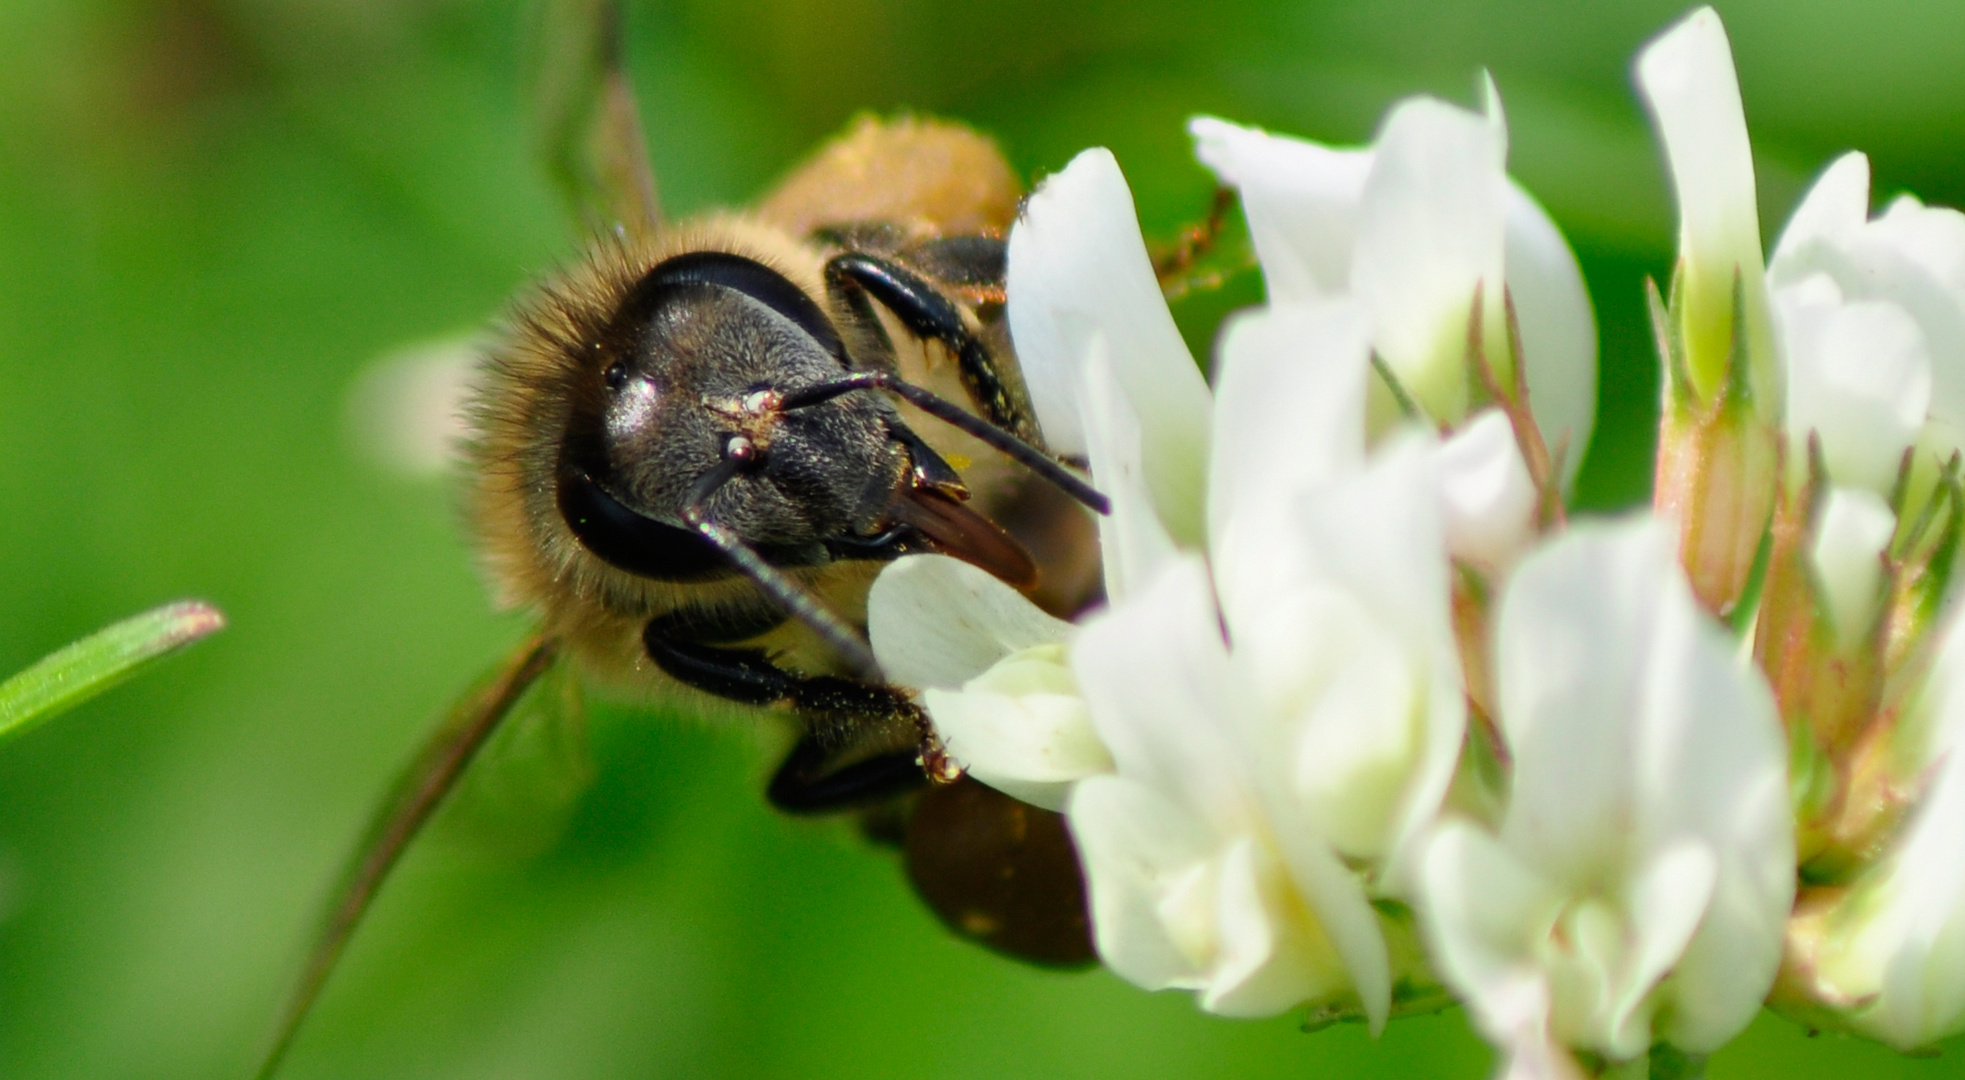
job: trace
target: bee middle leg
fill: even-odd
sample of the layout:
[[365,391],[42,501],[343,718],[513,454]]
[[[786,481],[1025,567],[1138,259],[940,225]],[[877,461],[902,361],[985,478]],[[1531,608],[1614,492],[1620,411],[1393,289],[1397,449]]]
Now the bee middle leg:
[[644,646],[652,661],[673,679],[719,697],[747,704],[788,706],[805,727],[799,741],[782,763],[767,788],[767,798],[780,809],[792,813],[822,813],[872,804],[920,786],[926,779],[920,760],[928,727],[921,709],[900,689],[838,677],[801,675],[778,667],[762,649],[734,644],[770,631],[787,618],[776,610],[686,608],[651,619],[643,631]]

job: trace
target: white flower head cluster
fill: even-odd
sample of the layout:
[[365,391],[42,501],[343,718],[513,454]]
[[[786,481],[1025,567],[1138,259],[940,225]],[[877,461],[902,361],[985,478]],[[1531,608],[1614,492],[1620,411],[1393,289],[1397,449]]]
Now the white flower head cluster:
[[[979,780],[1066,815],[1086,875],[1099,954],[1115,972],[1147,988],[1191,988],[1208,1011],[1248,1017],[1308,1004],[1355,1011],[1380,1027],[1399,1006],[1393,987],[1447,983],[1519,1061],[1565,1062],[1568,1046],[1628,1057],[1666,1036],[1703,1050],[1744,1024],[1772,981],[1791,885],[1782,742],[1767,695],[1692,603],[1658,527],[1642,522],[1557,540],[1535,554],[1543,492],[1574,475],[1594,414],[1595,328],[1576,262],[1552,222],[1504,173],[1506,128],[1491,84],[1481,113],[1420,97],[1395,106],[1372,148],[1338,150],[1205,118],[1192,124],[1201,159],[1241,193],[1269,299],[1223,328],[1208,386],[1173,326],[1112,155],[1089,150],[1037,191],[1010,240],[1009,320],[1048,442],[1086,460],[1113,510],[1100,524],[1108,606],[1075,625],[1051,617],[977,568],[934,556],[900,561],[876,582],[868,610],[873,647],[892,679],[918,688],[950,755]],[[1513,778],[1462,810],[1450,796],[1469,738],[1469,693],[1455,593],[1469,579],[1500,590],[1499,733]],[[1520,425],[1558,434],[1555,475],[1533,476]],[[1478,394],[1477,363],[1489,364],[1488,389],[1526,381],[1514,413]],[[1562,810],[1577,784],[1600,810],[1585,821]],[[1709,787],[1690,799],[1675,774],[1689,759]],[[1563,766],[1572,749],[1591,749],[1600,768],[1587,776]],[[1602,579],[1624,584],[1612,597],[1591,594]],[[1658,1010],[1685,1019],[1653,1031]]]
[[1170,316],[1116,160],[1089,150],[1035,192],[1009,241],[1008,321],[1047,443],[1088,466],[1112,510],[1099,524],[1106,604],[1065,622],[977,568],[933,555],[897,561],[872,588],[868,632],[887,675],[919,692],[950,757],[977,779],[1066,817],[1087,883],[1097,952],[1114,972],[1144,987],[1192,989],[1204,1010],[1247,1017],[1301,1007],[1383,1023],[1443,989],[1460,998],[1515,1077],[1568,1077],[1639,1060],[1663,1043],[1696,1058],[1735,1036],[1768,1000],[1909,1049],[1965,1027],[1965,625],[1939,632],[1965,521],[1965,215],[1902,197],[1872,217],[1866,159],[1853,153],[1830,166],[1763,261],[1745,117],[1723,27],[1703,8],[1646,46],[1636,68],[1671,169],[1682,219],[1674,284],[1653,310],[1666,375],[1655,514],[1568,527],[1560,504],[1589,440],[1595,395],[1595,326],[1576,261],[1550,218],[1506,175],[1507,128],[1491,81],[1478,112],[1424,97],[1396,103],[1370,147],[1332,148],[1205,117],[1191,122],[1199,158],[1239,194],[1266,286],[1266,303],[1224,324],[1205,380]]

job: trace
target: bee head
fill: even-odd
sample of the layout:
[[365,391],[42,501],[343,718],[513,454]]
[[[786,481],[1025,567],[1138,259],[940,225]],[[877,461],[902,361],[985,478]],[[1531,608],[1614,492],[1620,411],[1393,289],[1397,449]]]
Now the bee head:
[[696,252],[667,260],[650,270],[626,296],[597,352],[596,385],[572,418],[562,452],[559,507],[577,536],[601,558],[631,572],[670,581],[719,575],[726,564],[694,530],[692,517],[715,522],[779,566],[824,561],[824,540],[876,531],[907,474],[908,454],[895,439],[893,406],[877,394],[851,394],[795,411],[779,408],[786,395],[839,378],[850,369],[839,335],[820,305],[785,277],[756,261],[720,252]]

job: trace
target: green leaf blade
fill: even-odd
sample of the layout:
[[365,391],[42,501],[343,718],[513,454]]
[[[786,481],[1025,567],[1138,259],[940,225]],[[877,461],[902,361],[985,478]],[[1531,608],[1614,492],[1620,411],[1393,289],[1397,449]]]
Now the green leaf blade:
[[218,609],[202,601],[190,600],[167,604],[112,625],[60,649],[0,684],[0,740],[14,737],[112,687],[156,660],[222,629],[226,619]]

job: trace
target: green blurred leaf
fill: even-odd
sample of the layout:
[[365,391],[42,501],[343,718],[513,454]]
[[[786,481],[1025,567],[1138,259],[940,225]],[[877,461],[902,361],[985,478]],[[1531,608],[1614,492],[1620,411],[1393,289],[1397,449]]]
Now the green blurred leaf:
[[171,603],[120,622],[56,651],[0,685],[0,740],[17,735],[126,679],[151,662],[211,634],[225,626],[224,615],[209,604],[196,600]]

